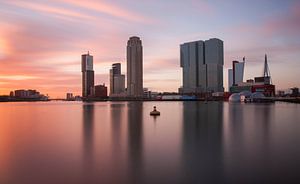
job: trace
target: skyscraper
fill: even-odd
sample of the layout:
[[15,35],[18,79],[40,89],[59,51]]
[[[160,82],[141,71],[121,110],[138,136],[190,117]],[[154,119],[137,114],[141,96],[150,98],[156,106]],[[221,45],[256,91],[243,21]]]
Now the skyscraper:
[[220,92],[224,91],[223,82],[223,68],[224,60],[223,41],[217,38],[213,38],[205,41],[198,41],[186,43],[180,45],[180,65],[183,70],[183,86],[179,90],[180,93],[190,93],[213,92]]
[[130,97],[143,97],[143,54],[142,43],[139,37],[133,36],[132,38],[131,36],[127,43],[127,95]]
[[113,64],[112,65],[112,69],[110,69],[110,95],[119,94],[124,92],[125,90],[125,75],[122,75],[121,72],[121,64],[119,63],[115,63]]
[[228,69],[228,90],[230,90],[230,87],[233,86],[237,85],[242,82],[243,82],[244,70],[245,59],[243,57],[243,62],[233,61],[232,62],[232,69]]
[[87,97],[91,96],[93,93],[94,83],[94,79],[93,62],[93,56],[88,53],[89,54],[83,54],[81,59],[82,77],[82,97],[86,98]]

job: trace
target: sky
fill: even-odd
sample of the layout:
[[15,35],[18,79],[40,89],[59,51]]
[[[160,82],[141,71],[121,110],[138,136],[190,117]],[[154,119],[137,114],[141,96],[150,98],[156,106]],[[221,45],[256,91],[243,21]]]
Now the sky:
[[126,74],[126,46],[129,36],[139,36],[142,40],[144,56],[144,86],[154,91],[177,91],[182,84],[182,72],[179,59],[179,45],[186,42],[198,40],[207,40],[211,38],[218,38],[224,41],[224,86],[227,90],[227,71],[231,66],[232,60],[241,60],[246,56],[245,73],[244,79],[252,78],[263,74],[264,54],[267,53],[272,80],[277,90],[281,89],[285,90],[295,86],[300,87],[300,1],[278,0],[224,0],[141,0],[137,1],[129,0],[116,0],[112,1],[92,0],[83,1],[79,0],[53,0],[49,1],[35,0],[0,0],[0,95],[7,95],[13,89],[35,89],[54,98],[63,98],[68,91],[77,95],[81,95],[81,55],[90,52],[94,57],[95,84],[105,84],[109,87],[109,69],[114,62],[122,62],[122,73]]

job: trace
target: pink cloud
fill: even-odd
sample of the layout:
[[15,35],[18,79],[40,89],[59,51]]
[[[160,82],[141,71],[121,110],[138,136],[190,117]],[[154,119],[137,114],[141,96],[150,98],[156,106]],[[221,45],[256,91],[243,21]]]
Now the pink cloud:
[[70,0],[64,0],[65,3],[70,3],[73,7],[74,5],[81,8],[85,8],[91,10],[109,15],[120,19],[124,19],[128,21],[138,22],[143,23],[149,23],[154,21],[149,18],[147,18],[141,14],[135,13],[134,11],[130,11],[124,8],[118,6],[111,3],[106,2],[102,1],[96,1],[92,0],[88,1]]

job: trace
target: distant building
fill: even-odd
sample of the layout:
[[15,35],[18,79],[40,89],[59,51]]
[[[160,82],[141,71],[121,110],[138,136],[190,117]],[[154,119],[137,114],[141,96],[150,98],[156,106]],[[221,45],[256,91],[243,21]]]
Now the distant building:
[[75,99],[73,95],[73,93],[67,93],[66,96],[66,100],[74,100]]
[[20,98],[24,98],[29,97],[29,94],[27,90],[21,89],[19,90],[15,90],[14,95],[15,93],[15,97]]
[[130,97],[135,97],[142,98],[143,96],[143,53],[142,42],[139,37],[133,36],[132,38],[131,36],[127,43],[127,95]]
[[148,90],[148,88],[143,88],[143,98],[148,99],[152,98],[151,97],[151,92],[152,91]]
[[292,97],[298,97],[299,95],[299,88],[295,87],[293,88],[291,88],[292,93],[291,94]]
[[94,86],[94,78],[93,61],[93,56],[88,53],[89,54],[86,54],[82,55],[81,63],[82,73],[82,97],[86,98],[87,97],[92,96],[92,90]]
[[228,72],[228,90],[233,86],[238,85],[238,84],[243,82],[244,70],[245,59],[243,57],[243,62],[233,61],[232,64],[232,69],[229,69]]
[[192,93],[215,92],[224,92],[223,81],[223,72],[224,56],[223,41],[217,38],[213,38],[205,41],[198,41],[186,43],[180,45],[180,66],[182,67],[183,75],[183,86],[179,89],[179,93]]
[[278,90],[277,92],[277,96],[281,97],[285,96],[285,91],[281,90]]
[[125,75],[122,75],[121,72],[121,64],[119,63],[115,63],[112,65],[112,69],[110,69],[110,96],[115,95],[117,95],[125,92]]
[[[19,90],[15,90],[14,92],[14,96],[15,98],[30,99],[45,99],[45,100],[49,98],[44,95],[40,94],[41,93],[36,90],[30,90],[32,89],[27,90],[21,89]],[[12,93],[11,94],[12,96]]]
[[255,77],[254,80],[252,79],[247,80],[247,82],[242,82],[231,86],[230,88],[230,92],[233,93],[239,93],[244,91],[248,91],[253,93],[256,92],[260,92],[264,94],[266,96],[275,96],[275,84],[274,86],[271,82],[271,78],[269,69],[267,61],[267,57],[265,54],[265,58],[264,71],[263,76],[259,77]]
[[94,88],[95,92],[94,90],[94,97],[99,98],[106,98],[108,97],[107,90],[107,86],[106,88],[105,84],[101,85],[96,85]]

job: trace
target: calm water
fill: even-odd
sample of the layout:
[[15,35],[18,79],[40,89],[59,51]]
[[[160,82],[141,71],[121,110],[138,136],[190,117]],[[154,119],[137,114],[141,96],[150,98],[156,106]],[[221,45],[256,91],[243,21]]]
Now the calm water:
[[[206,104],[199,102],[103,102],[97,103],[65,102],[43,102],[38,103],[0,103],[0,184],[25,184],[112,183],[293,183],[300,183],[300,105],[284,103],[266,104],[234,104],[218,102],[210,102]],[[156,118],[149,116],[149,112],[155,104],[162,115]]]

